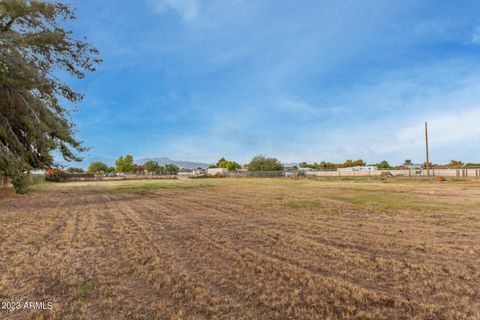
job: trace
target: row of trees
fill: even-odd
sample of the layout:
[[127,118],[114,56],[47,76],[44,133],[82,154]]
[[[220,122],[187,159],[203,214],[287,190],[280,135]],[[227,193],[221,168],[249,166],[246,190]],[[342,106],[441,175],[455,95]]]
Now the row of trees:
[[[307,164],[309,163],[303,162],[299,163],[300,168],[310,168],[320,170],[335,170],[339,168],[344,168],[360,166],[365,166],[366,162],[361,159],[356,160],[347,160],[343,163],[335,163],[327,162],[323,161],[319,163]],[[430,168],[451,168],[480,167],[480,163],[464,163],[458,160],[452,160],[447,164],[439,164],[429,163]],[[411,159],[405,160],[403,165],[395,166],[390,165],[386,160],[382,161],[378,163],[368,164],[371,166],[375,166],[381,169],[401,169],[407,166],[414,165]],[[423,163],[421,167],[426,168],[426,163]]]
[[357,159],[359,160],[347,160],[343,163],[338,163],[327,162],[323,161],[319,163],[307,164],[309,163],[303,162],[299,163],[300,168],[309,168],[319,170],[334,170],[338,168],[344,168],[360,166],[365,166],[366,162],[361,159]]
[[[245,166],[246,169],[250,171],[275,171],[282,170],[285,168],[278,159],[261,155],[257,155],[247,164]],[[212,165],[208,168],[226,168],[230,171],[235,171],[243,167],[235,161],[227,160],[223,157],[219,159],[215,165]]]
[[[461,161],[457,160],[452,160],[446,165],[443,166],[445,166],[449,168],[461,168],[476,167],[480,167],[480,163],[465,163]],[[433,167],[438,167],[443,165],[438,165],[434,164],[433,164]]]
[[[145,172],[158,174],[167,173],[172,173],[176,174],[179,170],[179,167],[173,164],[161,165],[157,162],[152,160],[146,162],[142,165],[135,164],[134,161],[133,156],[129,155],[121,156],[115,161],[115,167],[111,167],[104,163],[99,161],[90,163],[86,172],[95,173],[132,173]],[[264,156],[262,155],[257,155],[245,167],[250,171],[273,171],[282,170],[285,168],[278,159]],[[212,165],[208,168],[226,168],[230,171],[235,171],[243,167],[240,164],[234,161],[227,160],[223,157],[214,165]],[[66,171],[70,173],[82,173],[85,171],[81,168],[73,167],[69,167]]]
[[164,166],[158,164],[158,162],[151,160],[152,161],[147,161],[144,165],[144,170],[150,173],[160,174],[165,173],[170,173],[174,174],[178,173],[179,169],[179,167],[173,164],[168,164]]
[[[132,173],[145,172],[157,174],[170,173],[176,174],[180,169],[175,165],[169,164],[162,166],[157,162],[152,160],[148,161],[142,165],[135,164],[132,155],[120,156],[115,163],[115,167],[111,167],[102,162],[91,162],[86,172],[99,173]],[[284,166],[278,159],[261,155],[257,155],[244,167],[250,171],[271,171],[284,170]],[[323,162],[310,164],[303,162],[299,163],[300,168],[310,168],[318,170],[335,170],[339,168],[345,168],[359,166],[365,166],[366,162],[361,159],[356,160],[347,160],[342,163]],[[226,160],[223,156],[215,165],[212,165],[208,168],[226,168],[230,171],[235,171],[243,167],[236,161]],[[447,165],[430,164],[431,168],[445,167],[450,168],[475,167],[480,167],[480,164],[472,163],[465,164],[461,161],[455,160],[451,160]],[[414,163],[408,159],[400,166],[392,166],[385,160],[375,164],[369,164],[375,166],[381,169],[399,169]],[[69,167],[66,172],[73,173],[82,173],[85,171],[81,168]],[[427,166],[424,162],[423,167]]]
[[[429,162],[429,167],[432,168],[449,168],[453,169],[466,168],[472,168],[472,167],[476,168],[480,167],[480,163],[465,163],[459,160],[451,160],[449,163],[445,164],[437,164]],[[404,166],[405,165],[411,165],[413,161],[409,160],[405,160]],[[426,163],[425,161],[422,165],[423,169],[424,168],[426,167]]]
[[[115,167],[110,167],[106,164],[99,161],[90,163],[88,167],[87,172],[96,173],[137,173],[146,171],[150,173],[160,174],[165,173],[169,173],[176,174],[179,170],[178,166],[172,164],[168,164],[164,166],[159,165],[156,161],[148,161],[143,165],[139,165],[134,163],[133,156],[129,155],[121,156],[117,159],[115,163]],[[83,170],[79,168],[70,168],[66,170],[72,173],[79,172],[83,172]]]

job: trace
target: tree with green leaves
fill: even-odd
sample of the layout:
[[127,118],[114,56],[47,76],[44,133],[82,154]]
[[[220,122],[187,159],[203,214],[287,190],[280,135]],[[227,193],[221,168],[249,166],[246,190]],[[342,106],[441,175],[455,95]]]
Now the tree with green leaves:
[[134,172],[134,160],[132,155],[126,155],[125,157],[121,156],[119,158],[115,163],[115,171],[118,173]]
[[224,157],[223,157],[219,159],[216,164],[216,167],[218,167],[220,163],[227,161]]
[[257,155],[251,160],[247,166],[248,171],[277,171],[282,170],[285,168],[284,167],[278,159],[269,157],[266,157],[262,155]]
[[165,166],[165,172],[167,172],[169,174],[177,174],[179,170],[179,167],[173,164],[168,164],[166,165]]
[[151,160],[144,163],[144,169],[150,173],[161,173],[164,169],[164,167],[158,164],[158,162]]
[[318,166],[318,169],[323,170],[334,170],[338,168],[338,165],[334,163],[322,161]]
[[98,162],[94,162],[90,163],[87,169],[87,172],[94,173],[105,173],[109,172],[109,168],[107,164],[103,163],[104,162],[96,161]]
[[464,167],[469,168],[480,168],[480,163],[466,163],[464,166]]
[[360,159],[356,160],[346,160],[343,164],[339,164],[338,167],[341,168],[347,168],[361,166],[365,166],[366,164],[366,162],[364,160]]
[[69,173],[84,173],[84,169],[83,168],[75,167],[70,167],[65,170]]
[[448,164],[447,166],[450,168],[462,168],[460,167],[464,166],[464,163],[462,161],[458,160],[451,160]]
[[382,161],[379,163],[374,165],[379,169],[390,169],[392,168],[390,164],[385,160],[383,161]]
[[236,171],[236,170],[241,168],[241,165],[234,161],[229,161],[222,157],[217,163],[214,167],[217,168],[226,168],[230,171]]
[[54,166],[52,151],[58,150],[66,161],[81,160],[78,154],[86,150],[81,141],[75,139],[75,127],[70,118],[69,111],[63,106],[63,102],[80,103],[83,96],[74,90],[63,80],[58,77],[58,72],[65,72],[74,78],[83,78],[86,72],[92,72],[100,61],[97,50],[86,42],[74,38],[71,31],[62,29],[62,22],[75,19],[75,14],[69,6],[59,2],[27,0],[0,0],[0,171],[13,178],[14,182],[28,170],[47,168]]

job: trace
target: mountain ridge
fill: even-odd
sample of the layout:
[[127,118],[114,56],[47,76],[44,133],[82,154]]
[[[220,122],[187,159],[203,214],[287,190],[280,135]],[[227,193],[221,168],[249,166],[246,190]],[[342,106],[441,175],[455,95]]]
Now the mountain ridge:
[[137,159],[136,163],[143,165],[145,162],[150,161],[155,161],[159,163],[161,165],[173,164],[179,167],[179,168],[190,169],[195,169],[199,168],[206,169],[212,164],[207,163],[197,162],[188,161],[184,160],[173,160],[167,157],[149,157],[145,158]]

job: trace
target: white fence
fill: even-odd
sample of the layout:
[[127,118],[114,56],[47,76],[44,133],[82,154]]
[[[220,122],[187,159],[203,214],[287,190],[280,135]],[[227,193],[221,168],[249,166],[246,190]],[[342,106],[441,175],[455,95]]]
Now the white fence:
[[363,171],[311,171],[306,173],[307,176],[330,177],[343,177],[366,176],[379,176],[386,175],[412,177],[421,177],[430,176],[432,177],[439,176],[455,178],[461,178],[468,179],[466,178],[480,179],[480,169],[476,168],[469,169],[430,169],[428,173],[427,170],[414,169],[396,170],[385,170]]

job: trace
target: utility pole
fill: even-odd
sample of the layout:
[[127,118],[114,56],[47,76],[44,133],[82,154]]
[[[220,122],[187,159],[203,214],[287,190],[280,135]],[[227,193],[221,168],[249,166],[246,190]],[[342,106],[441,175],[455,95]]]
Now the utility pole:
[[426,121],[425,124],[425,131],[426,149],[426,164],[427,176],[430,176],[430,172],[429,155],[428,138],[428,126]]

